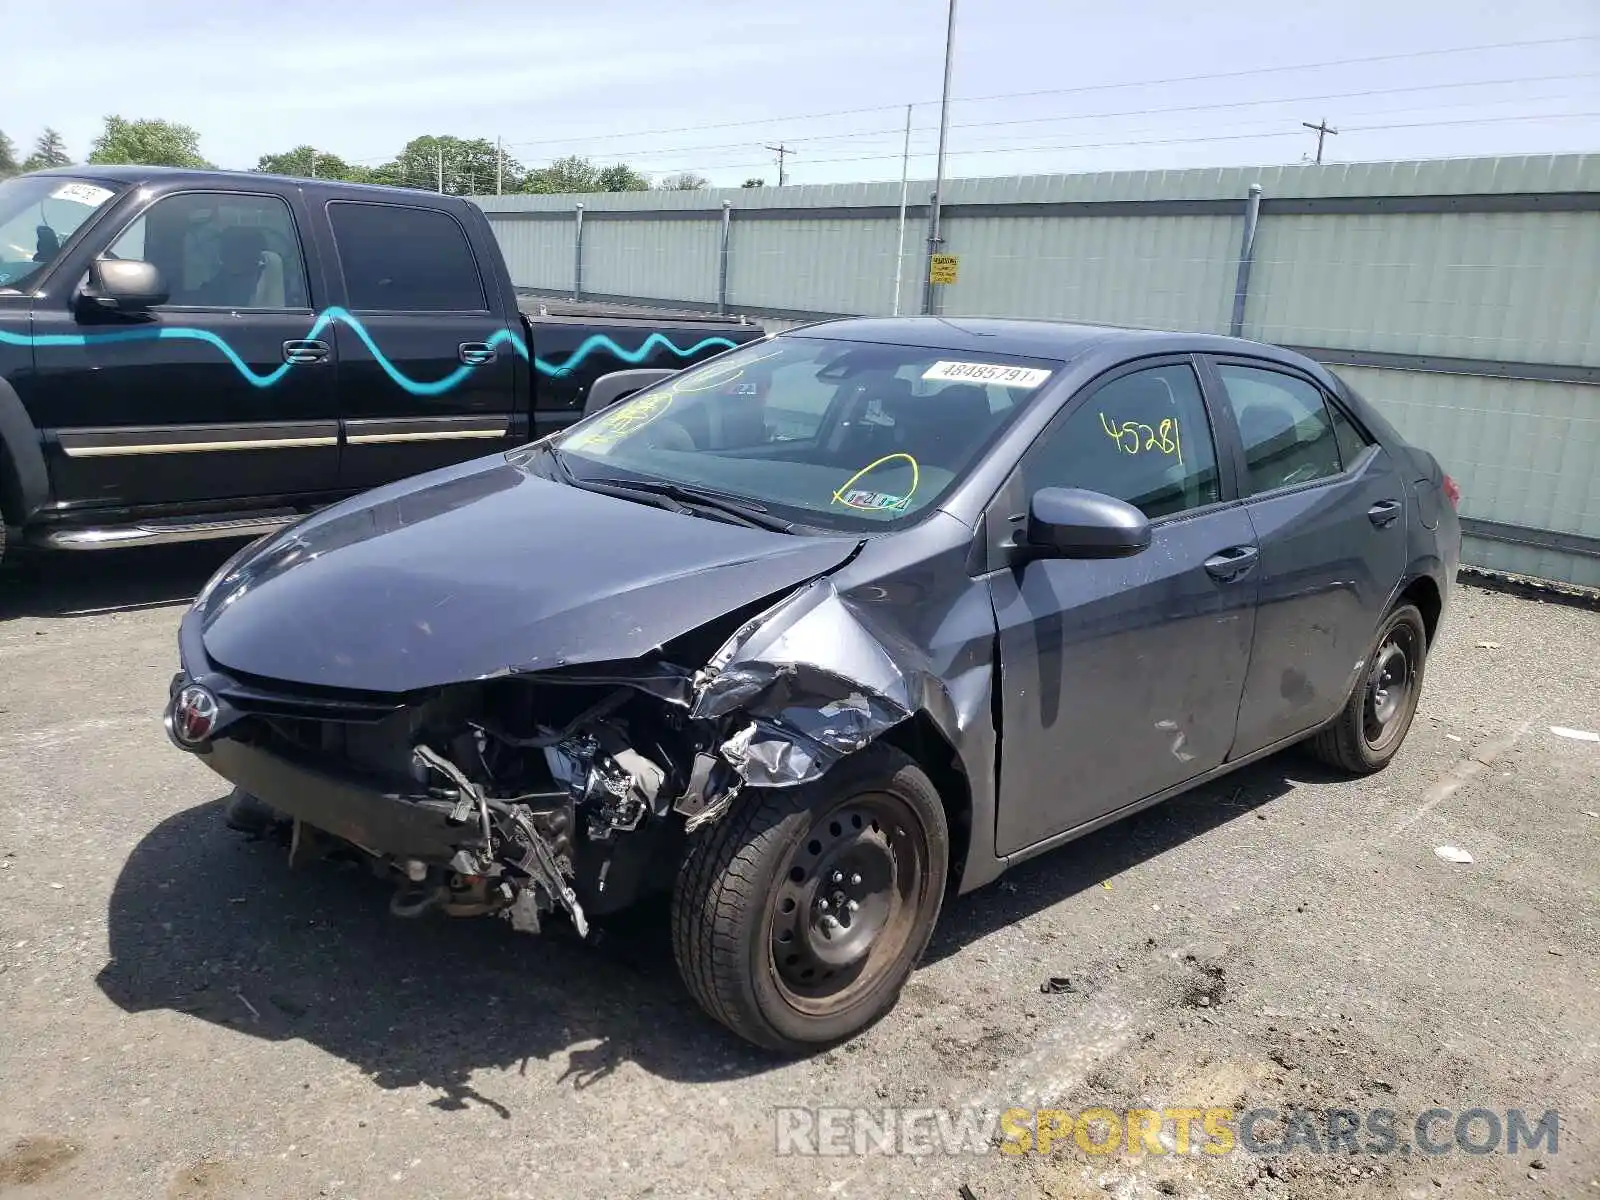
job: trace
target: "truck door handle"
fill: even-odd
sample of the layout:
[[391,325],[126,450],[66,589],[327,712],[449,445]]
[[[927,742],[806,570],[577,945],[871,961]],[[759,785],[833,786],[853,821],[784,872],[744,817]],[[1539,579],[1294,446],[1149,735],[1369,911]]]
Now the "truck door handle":
[[293,364],[307,364],[327,361],[330,353],[330,346],[325,341],[304,339],[284,341],[282,349],[284,361]]
[[484,342],[464,342],[459,345],[458,352],[461,363],[469,365],[481,365],[494,361],[497,354],[495,348]]
[[1206,570],[1214,578],[1222,582],[1230,582],[1239,578],[1248,572],[1255,564],[1259,555],[1258,547],[1247,545],[1228,548],[1219,552],[1206,560],[1204,564]]
[[1368,511],[1368,517],[1376,527],[1383,528],[1390,524],[1400,516],[1403,509],[1402,503],[1394,499],[1388,499],[1375,503]]

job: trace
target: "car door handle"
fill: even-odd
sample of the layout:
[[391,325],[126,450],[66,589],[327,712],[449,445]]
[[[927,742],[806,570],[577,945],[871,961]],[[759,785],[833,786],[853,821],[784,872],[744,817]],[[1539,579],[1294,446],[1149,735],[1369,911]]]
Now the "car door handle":
[[461,362],[468,365],[481,365],[494,361],[497,354],[495,348],[484,342],[466,342],[460,344],[458,350],[459,357]]
[[319,340],[297,339],[283,342],[283,361],[294,364],[303,364],[327,361],[331,350],[327,343]]
[[1390,524],[1400,516],[1403,510],[1403,505],[1399,500],[1389,499],[1375,503],[1368,511],[1368,516],[1374,526],[1382,528]]
[[1229,582],[1239,578],[1249,571],[1257,561],[1259,554],[1258,547],[1246,545],[1232,547],[1219,552],[1206,560],[1204,564],[1206,570],[1214,578],[1222,582]]

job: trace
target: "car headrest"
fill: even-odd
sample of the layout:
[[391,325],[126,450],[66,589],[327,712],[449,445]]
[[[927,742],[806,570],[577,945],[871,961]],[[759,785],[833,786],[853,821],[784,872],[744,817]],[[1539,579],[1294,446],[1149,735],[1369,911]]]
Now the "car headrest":
[[1293,421],[1290,415],[1282,409],[1270,404],[1255,403],[1246,405],[1238,412],[1238,421],[1241,438],[1247,447],[1270,443],[1290,433],[1293,428]]

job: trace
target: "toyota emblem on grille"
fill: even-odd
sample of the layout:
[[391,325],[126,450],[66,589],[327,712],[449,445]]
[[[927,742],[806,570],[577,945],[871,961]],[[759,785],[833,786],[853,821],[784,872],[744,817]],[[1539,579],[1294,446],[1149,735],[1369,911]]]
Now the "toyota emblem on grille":
[[215,726],[219,711],[217,701],[205,687],[191,684],[180,691],[173,705],[169,727],[174,738],[184,746],[197,746],[208,738]]

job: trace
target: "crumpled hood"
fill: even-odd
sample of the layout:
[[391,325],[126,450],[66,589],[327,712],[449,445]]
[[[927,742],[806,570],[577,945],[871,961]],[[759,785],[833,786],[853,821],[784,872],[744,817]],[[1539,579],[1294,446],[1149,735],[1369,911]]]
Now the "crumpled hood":
[[848,559],[858,543],[847,537],[795,536],[680,514],[550,481],[494,457],[392,484],[323,511],[270,539],[235,563],[198,605],[205,653],[221,667],[286,682],[385,692],[405,692],[504,673],[635,658],[730,611],[833,570]]

